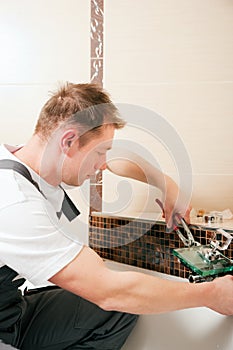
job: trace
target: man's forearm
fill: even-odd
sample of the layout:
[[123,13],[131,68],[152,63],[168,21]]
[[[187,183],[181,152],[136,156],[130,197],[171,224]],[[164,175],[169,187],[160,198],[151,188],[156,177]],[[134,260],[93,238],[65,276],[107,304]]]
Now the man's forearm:
[[191,199],[186,197],[185,195],[172,178],[162,172],[151,164],[140,157],[132,153],[130,159],[123,159],[119,158],[111,160],[107,164],[107,168],[112,172],[118,175],[134,179],[148,184],[156,187],[161,190],[162,196],[162,202],[164,211],[163,215],[166,220],[168,227],[172,227],[173,223],[174,213],[180,213],[189,222],[190,219],[189,216],[191,208],[189,201]]
[[128,271],[130,272],[112,272],[112,278],[109,295],[102,307],[107,310],[113,310],[139,314],[155,314],[189,308],[206,306],[206,300],[210,289],[210,285],[206,283],[198,284],[191,284],[187,282],[176,282],[158,278],[144,274]]
[[98,305],[105,310],[112,310],[140,314],[151,314],[162,313],[181,309],[206,306],[221,313],[228,314],[233,314],[233,276],[226,276],[215,280],[211,282],[196,284],[177,282],[166,280],[140,273],[129,271],[123,272],[113,271],[107,268],[102,260],[94,251],[85,246],[75,259],[50,279],[50,281]]
[[115,159],[108,161],[107,166],[108,170],[112,172],[117,175],[134,179],[148,184],[154,186],[158,188],[163,192],[165,192],[167,187],[171,188],[172,186],[177,187],[174,181],[168,176],[155,167],[151,164],[140,157],[136,157],[136,158],[132,156],[132,159]]

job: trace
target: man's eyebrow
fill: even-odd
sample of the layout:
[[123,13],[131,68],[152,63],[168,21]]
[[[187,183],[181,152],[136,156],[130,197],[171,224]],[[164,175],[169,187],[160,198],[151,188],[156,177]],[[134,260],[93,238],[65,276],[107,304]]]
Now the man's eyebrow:
[[106,149],[104,146],[99,148],[102,150],[108,151],[112,149],[112,146],[108,146]]
[[102,151],[106,151],[104,152],[111,150],[112,149],[112,145],[102,144],[98,146],[97,145],[97,149],[101,150]]

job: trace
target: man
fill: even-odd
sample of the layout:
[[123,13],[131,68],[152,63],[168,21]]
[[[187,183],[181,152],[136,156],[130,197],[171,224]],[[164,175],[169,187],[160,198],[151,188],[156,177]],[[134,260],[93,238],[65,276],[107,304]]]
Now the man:
[[[0,172],[0,236],[1,240],[0,255],[0,337],[3,341],[23,350],[56,349],[96,349],[115,350],[121,348],[135,324],[138,314],[159,313],[186,308],[205,306],[227,315],[233,313],[233,276],[227,276],[208,283],[196,284],[173,282],[135,272],[120,272],[109,270],[101,259],[93,250],[71,237],[67,228],[67,219],[71,220],[79,213],[73,207],[60,185],[64,183],[73,186],[79,186],[93,175],[97,170],[106,168],[106,153],[111,147],[115,129],[124,127],[124,121],[118,116],[118,112],[106,93],[95,85],[89,84],[66,84],[55,93],[42,109],[33,136],[22,148],[2,146],[0,152],[0,159],[9,159],[25,165],[30,175],[3,168]],[[130,176],[159,187],[164,193],[164,210],[167,222],[176,210],[175,205],[178,188],[173,181],[148,164],[145,165],[145,173],[134,163],[125,161],[118,166],[113,162],[109,166],[121,175]],[[37,291],[25,292],[23,296],[17,289],[23,283],[25,278],[37,285],[50,284],[50,288],[42,288]]]

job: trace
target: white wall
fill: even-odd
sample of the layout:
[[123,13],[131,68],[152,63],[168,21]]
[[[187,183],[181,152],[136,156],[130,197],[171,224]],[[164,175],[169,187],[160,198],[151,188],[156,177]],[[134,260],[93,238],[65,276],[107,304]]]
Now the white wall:
[[[42,0],[38,1],[32,0],[0,1],[0,42],[1,46],[0,65],[0,108],[1,114],[0,143],[18,144],[26,142],[33,130],[40,109],[49,97],[48,91],[56,90],[59,83],[67,81],[76,82],[88,82],[90,78],[89,74],[90,64],[90,1],[76,0]],[[87,198],[83,198],[84,192],[86,197],[88,192],[83,190],[80,197],[79,190],[71,191],[72,198],[78,199],[78,205],[83,214],[83,222],[85,221],[88,213]],[[83,230],[86,230],[84,237],[87,237],[87,225],[83,225]]]
[[[232,39],[233,21],[233,6],[231,0],[176,0],[144,0],[113,0],[105,2],[105,86],[117,103],[128,103],[148,108],[163,116],[165,121],[171,124],[183,141],[192,163],[193,182],[192,205],[197,208],[216,209],[233,208],[232,116],[233,112],[233,43]],[[90,54],[89,50],[90,2],[79,0],[46,0],[0,1],[0,41],[1,45],[0,96],[1,119],[0,142],[4,142],[16,144],[25,142],[30,136],[40,109],[48,97],[48,91],[56,89],[58,82],[69,80],[79,82],[89,81]],[[148,137],[147,129],[141,136],[138,129],[132,133],[132,126],[118,133],[118,138],[130,139],[152,153],[162,170],[171,174],[179,182],[176,161],[172,157],[172,153],[153,137]],[[129,209],[137,210],[145,205],[148,189],[131,181],[134,193],[131,197]],[[118,195],[116,189],[119,179],[108,174],[104,178],[104,202],[114,202]],[[86,210],[87,192],[86,188],[81,194],[82,199],[81,210]],[[75,190],[71,192],[73,197],[80,197]],[[153,210],[156,208],[152,205],[145,210]],[[158,193],[150,189],[152,197]],[[123,184],[121,192],[127,195]],[[128,198],[123,198],[124,205]]]
[[[137,105],[151,109],[164,117],[166,122],[171,124],[178,133],[191,160],[193,180],[192,207],[199,208],[222,210],[229,207],[233,211],[233,97],[233,2],[229,0],[165,0],[126,0],[112,0],[105,3],[105,88],[110,91],[115,102]],[[148,149],[154,154],[161,168],[179,181],[179,171],[177,172],[176,161],[172,157],[172,150],[169,151],[155,139],[151,141],[147,132],[134,138],[144,149]],[[113,190],[112,183],[117,187],[118,179],[107,174],[104,179],[104,190],[105,202],[119,201],[117,190]],[[145,188],[133,183],[132,186],[138,191],[127,210],[136,210],[144,205],[145,196]],[[133,139],[133,130],[130,126],[127,130],[118,132],[118,137]],[[142,113],[146,127],[148,117]],[[146,210],[155,210],[154,204]],[[187,164],[183,164],[184,171]]]

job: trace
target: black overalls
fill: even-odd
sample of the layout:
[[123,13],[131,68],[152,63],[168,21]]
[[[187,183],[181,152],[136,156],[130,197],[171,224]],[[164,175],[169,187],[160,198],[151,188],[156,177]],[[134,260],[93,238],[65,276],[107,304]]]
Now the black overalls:
[[18,288],[20,286],[25,282],[25,279],[21,278],[17,280],[13,280],[18,274],[7,266],[0,267],[0,339],[2,339],[7,343],[12,344],[16,343],[17,332],[16,327],[17,322],[20,318],[23,311],[25,304],[21,292]]
[[[27,291],[23,295],[19,287],[25,282],[25,278],[17,278],[18,273],[6,265],[0,268],[0,338],[4,343],[14,345],[17,349],[28,350],[41,350],[86,349],[117,350],[121,348],[137,321],[137,315],[133,315],[119,312],[108,312],[74,294],[55,286],[36,289]],[[33,180],[29,171],[23,164],[12,160],[0,160],[0,169],[12,169],[28,179],[41,192],[37,183]],[[80,213],[64,190],[65,197],[62,206],[62,211],[67,217],[71,221]],[[58,218],[62,213],[57,213]]]

